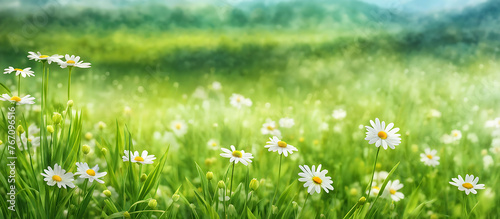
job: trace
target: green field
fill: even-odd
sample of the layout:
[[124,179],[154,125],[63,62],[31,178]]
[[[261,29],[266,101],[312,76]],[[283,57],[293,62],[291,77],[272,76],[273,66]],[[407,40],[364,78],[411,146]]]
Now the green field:
[[[460,15],[448,14],[450,19],[409,21],[403,16],[371,23],[369,16],[362,16],[364,12],[375,9],[365,3],[347,3],[342,1],[335,7],[326,7],[317,17],[308,19],[323,3],[297,6],[293,12],[302,15],[287,23],[286,10],[294,4],[280,4],[268,8],[275,17],[262,20],[254,12],[232,10],[228,18],[219,20],[211,8],[166,8],[170,17],[163,19],[152,15],[162,13],[162,7],[117,9],[59,10],[41,24],[32,23],[37,14],[25,9],[21,14],[2,10],[0,24],[0,63],[3,68],[32,68],[36,77],[19,78],[12,74],[0,74],[0,94],[35,97],[35,105],[17,105],[15,124],[9,127],[9,112],[12,105],[7,101],[1,103],[0,134],[1,163],[0,212],[3,218],[356,218],[495,218],[499,216],[500,166],[499,124],[500,93],[498,43],[487,29],[498,25],[493,20],[488,28],[460,22]],[[74,176],[75,189],[47,185],[41,173],[58,163],[67,172],[77,173],[76,162],[86,162],[91,167],[99,165],[104,183],[90,182]],[[393,149],[380,149],[366,140],[366,128],[375,117],[400,129],[401,143]],[[310,195],[299,180],[300,165],[320,165],[329,172],[334,190]],[[83,61],[92,63],[89,69],[73,67],[71,75],[71,97],[68,98],[68,70],[53,63],[42,69],[42,63],[26,58],[29,51],[45,54],[78,55]],[[262,133],[270,119],[278,124],[281,118],[292,118],[295,124],[289,128],[278,126],[281,139],[299,150],[284,158],[264,147],[272,135]],[[22,126],[29,141],[16,141],[15,213],[9,207],[9,130]],[[368,196],[367,189],[374,173],[376,186],[381,187],[389,181],[398,180],[405,186],[397,191],[405,194],[403,199],[394,201],[383,192]],[[459,175],[464,177],[473,174],[485,188],[468,195],[449,183]],[[219,154],[232,145],[253,155],[252,164],[234,164]],[[153,165],[123,162],[124,150],[145,151],[156,156]],[[436,149],[440,164],[434,167],[426,166],[420,159],[426,148]],[[252,100],[252,106],[237,108],[230,103],[230,96],[236,93]],[[347,21],[327,23],[331,8],[353,16]],[[499,7],[493,0],[463,13],[469,18],[486,8]],[[345,110],[346,117],[334,118],[333,110]],[[220,191],[227,191],[228,201],[219,201]],[[62,123],[55,121],[53,112],[62,114]],[[391,173],[389,177],[377,177],[383,171]],[[462,137],[448,137],[459,130]],[[34,31],[26,33],[26,22]],[[21,95],[18,94],[18,80],[21,80]],[[219,189],[220,181],[224,182],[226,189]],[[48,133],[47,124],[56,130]],[[221,88],[214,87],[214,82],[220,82]],[[70,98],[74,105],[66,104]]]

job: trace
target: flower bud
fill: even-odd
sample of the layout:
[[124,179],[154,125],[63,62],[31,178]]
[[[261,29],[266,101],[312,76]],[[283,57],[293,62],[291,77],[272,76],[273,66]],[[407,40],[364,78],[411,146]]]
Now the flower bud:
[[62,115],[60,113],[54,112],[53,115],[52,120],[53,124],[57,125],[58,124],[62,121]]
[[360,205],[364,205],[366,203],[366,199],[364,196],[362,197],[358,200],[358,204]]
[[68,100],[67,105],[69,107],[73,107],[74,103],[73,100]]
[[206,158],[204,162],[206,166],[209,166],[213,164],[211,163],[213,163],[211,158]]
[[87,155],[90,151],[90,147],[87,145],[83,145],[82,148],[82,152],[85,154],[83,155]]
[[220,180],[218,183],[218,188],[222,189],[225,188],[225,184],[224,181]]
[[100,121],[98,124],[98,128],[101,130],[104,130],[102,129],[106,128],[106,124],[104,122]]
[[292,201],[292,206],[294,210],[297,210],[298,208],[298,203],[294,201]]
[[106,148],[102,148],[101,151],[102,154],[105,155],[107,154],[107,149]]
[[157,201],[154,199],[152,199],[148,202],[148,206],[153,209],[155,209],[157,205]]
[[50,133],[54,133],[54,127],[51,125],[47,125],[47,131]]
[[356,188],[352,188],[349,190],[349,194],[352,196],[357,196],[358,194],[358,190]]
[[250,182],[250,183],[249,187],[254,191],[256,191],[259,187],[259,181],[255,178],[253,178]]
[[173,196],[172,194],[172,199],[175,203],[176,202],[179,200],[180,196],[178,194],[174,194]]
[[141,182],[143,182],[147,180],[148,176],[144,173],[143,173],[140,178]]
[[126,211],[123,213],[123,217],[126,218],[130,218],[130,215],[128,211]]
[[93,136],[92,133],[88,132],[85,134],[85,138],[88,140],[91,140]]
[[214,175],[213,172],[210,171],[206,173],[206,177],[208,180],[212,180]]
[[20,125],[17,127],[17,131],[19,135],[23,134],[25,131],[22,125]]
[[112,196],[110,195],[112,195],[110,190],[104,190],[103,193],[105,196],[110,197]]
[[0,145],[4,144],[2,143],[4,142],[0,140]]

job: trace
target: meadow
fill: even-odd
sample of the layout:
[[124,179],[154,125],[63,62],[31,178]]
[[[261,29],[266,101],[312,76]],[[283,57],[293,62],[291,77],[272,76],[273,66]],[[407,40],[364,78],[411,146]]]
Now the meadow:
[[[426,39],[410,39],[420,33],[393,30],[343,31],[344,27],[336,29],[276,27],[262,24],[242,27],[170,27],[166,30],[148,26],[132,27],[123,26],[104,28],[105,23],[96,23],[91,32],[50,22],[34,37],[27,37],[4,21],[7,32],[0,37],[0,64],[6,68],[31,68],[35,76],[23,78],[10,73],[0,75],[0,93],[10,95],[1,104],[0,134],[1,166],[0,193],[7,198],[12,184],[16,186],[14,212],[6,198],[0,200],[0,212],[3,218],[487,218],[498,218],[499,192],[500,129],[497,42],[480,39],[474,43],[467,43],[455,33],[434,33],[442,37],[429,43]],[[376,118],[399,129],[400,141],[394,148],[385,148],[365,139]],[[70,63],[68,57],[61,57],[62,63],[28,60],[29,51],[50,55],[76,55],[91,66],[60,68]],[[325,188],[311,194],[302,180],[304,170],[301,165],[329,170],[307,178],[311,186],[326,185],[330,176],[332,189]],[[467,184],[451,185],[452,179],[467,174],[479,177],[479,182],[467,182],[477,190],[477,194],[461,191]],[[9,181],[10,170],[11,130],[15,130],[15,184]],[[286,157],[265,147],[273,136],[279,138],[275,148],[280,151],[291,145],[297,149]],[[71,175],[43,176],[57,164]],[[378,132],[380,140],[398,138],[386,129],[385,136]],[[35,98],[33,104],[21,104],[27,94]],[[233,145],[240,152],[223,155]],[[251,163],[244,164],[246,153],[252,154]],[[145,151],[156,158],[134,153]],[[100,170],[85,171],[97,164]],[[239,163],[230,162],[229,157],[237,159]],[[13,110],[17,117],[10,119]],[[439,164],[431,163],[438,157]]]

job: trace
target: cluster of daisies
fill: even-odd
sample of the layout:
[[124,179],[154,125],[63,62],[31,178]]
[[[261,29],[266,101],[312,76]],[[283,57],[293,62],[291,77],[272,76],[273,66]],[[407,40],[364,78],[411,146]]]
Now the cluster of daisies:
[[[394,127],[393,123],[387,124],[376,117],[375,121],[370,120],[371,126],[366,126],[366,139],[369,144],[374,144],[378,148],[382,146],[386,151],[389,148],[393,149],[401,143],[401,135],[397,133],[400,129]],[[298,165],[301,171],[299,181],[304,183],[304,187],[307,187],[307,192],[311,194],[318,193],[323,189],[327,193],[333,189],[331,177],[326,176],[329,170],[321,169],[321,164],[316,167],[314,164],[311,169],[308,165]],[[460,174],[457,178],[453,178],[451,184],[457,186],[459,190],[464,191],[468,194],[471,192],[476,195],[476,189],[484,189],[484,184],[478,184],[479,178],[472,175],[467,175],[464,181]],[[240,162],[246,165],[250,164],[253,158],[252,154],[248,153],[243,150],[237,150],[235,146],[231,144],[230,149],[221,148],[222,152],[220,156],[231,159],[229,161],[236,164]],[[267,143],[264,147],[270,151],[275,152],[286,157],[298,149],[282,140],[280,140],[280,137],[275,135]],[[381,196],[392,199],[397,202],[404,198],[404,194],[398,191],[405,186],[398,180],[390,180],[387,184]],[[425,165],[432,166],[439,165],[439,157],[436,150],[428,148],[420,155],[421,160]],[[373,195],[378,195],[380,191],[379,183],[381,185],[380,179],[385,180],[388,174],[385,171],[385,176],[374,176],[375,182],[368,192]],[[268,120],[263,126],[262,131],[266,130],[266,134],[272,134],[268,132],[276,129],[276,122]],[[293,124],[293,119],[284,118],[283,123]],[[215,146],[219,143],[211,139],[207,146]]]
[[243,107],[248,107],[252,106],[252,102],[249,98],[245,98],[243,95],[234,93],[230,98],[230,104],[235,107],[239,109]]
[[[56,63],[62,68],[70,68],[74,67],[83,68],[90,68],[91,63],[86,63],[80,60],[80,56],[70,55],[66,54],[65,56],[59,55],[57,54],[49,56],[50,55],[44,55],[39,52],[29,52],[28,56],[29,60],[34,60],[38,62],[46,63],[50,64],[52,63]],[[28,95],[21,97],[21,93],[16,95],[2,94],[0,100],[9,102],[17,104],[17,105],[34,104],[34,100],[35,98]],[[15,76],[18,76],[20,81],[21,76],[23,78],[35,76],[35,72],[31,70],[31,67],[23,68],[15,68],[10,66],[4,70],[4,74],[10,74],[15,73]]]
[[[99,172],[99,165],[95,165],[94,167],[90,168],[88,164],[81,162],[76,162],[77,170],[75,173],[70,172],[66,172],[61,166],[56,163],[53,169],[50,165],[49,167],[43,171],[45,172],[40,174],[44,177],[44,181],[46,181],[48,186],[53,186],[57,185],[60,189],[61,187],[65,188],[74,188],[74,176],[78,176],[82,179],[87,180],[92,184],[94,180],[99,183],[103,184],[104,182],[101,178],[105,176],[108,172]],[[124,150],[124,155],[122,158],[124,162],[128,162],[140,164],[153,164],[153,162],[156,158],[155,155],[150,155],[145,149],[141,154],[137,151],[133,152],[132,151]]]
[[43,171],[46,173],[41,173],[42,176],[44,176],[44,181],[46,181],[48,186],[53,186],[57,185],[60,189],[61,187],[65,188],[74,188],[75,186],[73,182],[74,180],[74,176],[78,176],[83,179],[88,179],[91,184],[94,180],[100,183],[105,183],[100,178],[105,176],[108,172],[98,172],[100,166],[96,165],[91,169],[87,163],[76,162],[77,169],[76,173],[66,172],[61,166],[56,163],[53,169],[50,165],[49,167]]
[[[270,119],[266,119],[266,122],[262,125],[261,129],[261,133],[264,135],[268,135],[281,137],[281,132],[278,128],[278,126],[276,122]],[[284,117],[286,118],[281,118],[279,121],[279,127],[284,128],[290,128],[294,126],[295,124],[294,119],[292,118]]]
[[44,55],[39,52],[29,52],[28,56],[29,60],[33,60],[41,62],[46,60],[49,65],[53,62],[58,64],[62,68],[73,67],[86,68],[90,68],[91,63],[86,63],[82,61],[81,61],[79,56],[71,55],[66,54],[65,56],[59,55],[57,54],[49,56],[48,55]]
[[[395,124],[391,123],[386,126],[384,121],[380,122],[378,118],[370,122],[372,126],[366,126],[367,131],[365,140],[368,140],[370,144],[375,143],[376,148],[381,146],[385,149],[389,148],[393,149],[400,144],[401,140],[400,134],[396,134],[399,130],[399,128],[393,128]],[[458,174],[458,178],[452,178],[452,182],[449,183],[458,187],[459,191],[464,191],[467,195],[470,193],[477,194],[476,189],[485,189],[484,184],[478,184],[479,177],[474,178],[474,176],[467,174],[465,180]],[[383,194],[387,197],[391,197],[394,201],[398,201],[404,198],[404,193],[396,192],[404,186],[398,180],[393,181],[389,181]],[[420,154],[421,160],[425,165],[432,166],[439,165],[439,161],[440,157],[436,155],[438,151],[427,148],[424,153]],[[459,140],[461,137],[461,133],[457,130],[453,130],[449,136],[455,141]],[[379,194],[378,193],[380,189],[376,185],[372,188],[372,192]]]
[[[300,176],[299,181],[304,183],[304,187],[308,187],[307,192],[311,194],[320,193],[321,189],[328,193],[329,191],[334,189],[332,185],[333,182],[330,177],[326,176],[329,170],[321,170],[321,164],[317,168],[313,164],[312,169],[306,165],[300,165],[299,168],[303,171],[298,175]],[[231,145],[229,149],[221,148],[222,152],[220,156],[230,159],[230,162],[238,163],[240,162],[245,165],[247,165],[252,162],[253,157],[251,153],[248,153],[243,150],[236,150],[235,146]],[[264,147],[269,149],[267,150],[273,152],[278,152],[279,155],[284,155],[286,158],[290,153],[291,155],[294,151],[298,151],[297,148],[292,145],[288,144],[284,141],[280,140],[277,136],[272,136]]]

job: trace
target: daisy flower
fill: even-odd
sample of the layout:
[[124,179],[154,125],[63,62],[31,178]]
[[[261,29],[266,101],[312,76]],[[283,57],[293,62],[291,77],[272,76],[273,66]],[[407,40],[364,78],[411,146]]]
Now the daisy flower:
[[230,100],[230,104],[239,109],[243,106],[249,107],[252,105],[252,101],[250,99],[246,98],[243,96],[239,94],[233,93],[231,97],[229,98]]
[[403,188],[403,184],[401,184],[399,180],[394,180],[396,181],[389,181],[386,186],[383,194],[385,197],[389,197],[393,200],[397,202],[402,199],[404,199],[404,194],[400,192],[397,191],[402,188]]
[[244,164],[245,165],[247,165],[252,162],[251,160],[253,157],[251,153],[245,153],[243,150],[239,151],[234,148],[236,147],[232,145],[230,146],[231,150],[225,148],[221,148],[221,150],[225,153],[221,153],[220,156],[227,158],[230,158],[230,162],[234,162],[236,163],[240,162]]
[[219,196],[218,198],[220,202],[227,201],[231,200],[230,199],[230,197],[228,196],[224,196],[224,189],[219,189]]
[[281,132],[277,129],[276,122],[274,121],[268,120],[267,122],[262,125],[261,132],[264,135],[268,135],[281,136]]
[[217,150],[219,149],[219,145],[218,141],[214,139],[210,139],[207,143],[208,148],[209,148],[213,150]]
[[91,183],[95,180],[100,183],[102,184],[105,182],[102,180],[98,178],[104,177],[107,173],[108,172],[98,172],[100,166],[96,165],[92,168],[89,168],[88,164],[86,163],[77,162],[76,164],[77,168],[77,173],[76,171],[75,175],[80,175],[80,178],[89,179],[89,183],[90,181]]
[[329,190],[334,190],[334,189],[331,184],[333,183],[333,182],[330,177],[325,177],[329,170],[322,170],[321,172],[321,163],[316,170],[314,165],[312,166],[312,170],[306,165],[303,166],[299,165],[299,167],[303,172],[298,174],[301,178],[297,179],[301,182],[305,182],[304,187],[308,187],[307,191],[312,195],[314,192],[319,193],[321,192],[321,188],[322,188],[326,191],[325,192],[329,193]]
[[441,117],[441,112],[435,109],[431,109],[429,112],[429,116],[428,114],[429,117],[437,118]]
[[8,101],[12,103],[16,103],[18,105],[33,104],[36,102],[32,101],[36,98],[29,96],[31,95],[27,95],[21,98],[22,97],[15,96],[11,96],[7,94],[4,94],[0,96],[0,100],[4,101]]
[[286,128],[290,128],[294,126],[295,125],[294,120],[295,119],[289,118],[281,118],[279,121],[280,128],[281,127]]
[[59,64],[61,68],[73,67],[86,68],[90,68],[91,63],[83,63],[83,61],[80,61],[80,57],[79,56],[69,55],[67,54],[64,56],[65,60],[61,60],[60,59]]
[[458,174],[458,178],[452,178],[452,182],[448,182],[452,185],[457,186],[460,191],[465,191],[466,194],[469,195],[469,193],[477,194],[476,188],[477,189],[485,189],[485,185],[483,184],[477,184],[479,179],[479,177],[474,178],[473,174],[472,176],[467,174],[465,178],[465,180],[459,175]]
[[49,186],[53,186],[57,184],[58,188],[64,187],[64,188],[68,187],[73,188],[76,186],[73,184],[74,178],[74,174],[70,172],[66,173],[67,172],[63,169],[57,164],[56,163],[53,170],[49,165],[47,169],[44,169],[45,174],[41,172],[41,175],[45,177],[43,181],[46,181]]
[[436,156],[437,151],[435,150],[431,150],[430,148],[426,148],[428,149],[425,149],[425,153],[422,153],[420,154],[421,160],[425,165],[430,166],[434,166],[432,167],[439,165],[439,161],[440,157],[438,156]]
[[15,72],[17,77],[19,75],[20,75],[24,78],[26,78],[26,76],[31,77],[31,76],[35,76],[33,71],[29,70],[32,68],[25,68],[23,69],[10,67],[5,69],[4,70],[4,74],[12,74],[10,73]]
[[188,127],[185,121],[183,120],[174,120],[176,121],[172,121],[170,126],[173,131],[175,135],[180,136],[186,135]]
[[212,86],[212,89],[215,90],[221,90],[222,88],[222,86],[220,82],[216,81],[214,81],[211,86]]
[[389,173],[386,171],[377,171],[379,172],[375,172],[374,175],[373,181],[376,182],[382,182],[388,177]]
[[277,150],[279,154],[284,154],[285,157],[289,156],[287,155],[293,153],[293,151],[299,151],[292,145],[290,145],[283,141],[282,141],[275,136],[271,137],[273,138],[268,138],[271,140],[265,143],[269,144],[264,147],[270,149],[267,151],[271,151],[276,152]]
[[372,189],[369,191],[368,190],[367,193],[369,192],[370,193],[370,196],[376,196],[378,195],[380,191],[380,187],[378,187],[376,183],[373,183],[372,185]]
[[382,145],[385,150],[388,146],[392,149],[395,149],[395,146],[399,145],[401,142],[400,134],[396,134],[399,130],[399,128],[392,129],[395,125],[392,123],[388,124],[386,128],[385,122],[380,123],[380,121],[377,117],[375,120],[376,121],[370,120],[372,127],[366,126],[367,131],[365,140],[369,140],[369,144],[375,143],[376,148]]
[[342,109],[336,109],[338,110],[333,110],[332,117],[337,120],[340,120],[346,117],[346,111]]
[[[18,145],[20,145],[19,149],[22,150],[27,150],[28,148],[28,147],[27,143],[30,142],[32,147],[39,147],[40,145],[40,137],[36,137],[32,135],[29,133],[28,139],[26,136],[26,132],[24,133],[22,133],[20,137],[18,135],[16,138]],[[47,136],[47,139],[50,140],[50,136]],[[22,145],[23,147],[20,146]]]
[[130,154],[128,150],[124,150],[124,152],[125,156],[122,156],[122,158],[124,162],[129,161],[135,163],[148,164],[152,164],[153,162],[156,158],[154,155],[148,155],[148,152],[145,150],[143,151],[141,155],[140,155],[138,151],[133,152],[133,154],[130,150]]
[[451,132],[451,136],[450,134],[452,140],[456,141],[461,139],[462,135],[461,131],[457,130],[452,130]]
[[55,62],[57,63],[62,61],[60,59],[64,56],[56,54],[51,56],[46,55],[42,55],[40,52],[34,53],[36,52],[29,52],[29,54],[27,57],[30,59],[28,60],[33,60],[41,62],[46,61],[49,63],[47,64],[51,64],[51,62]]

